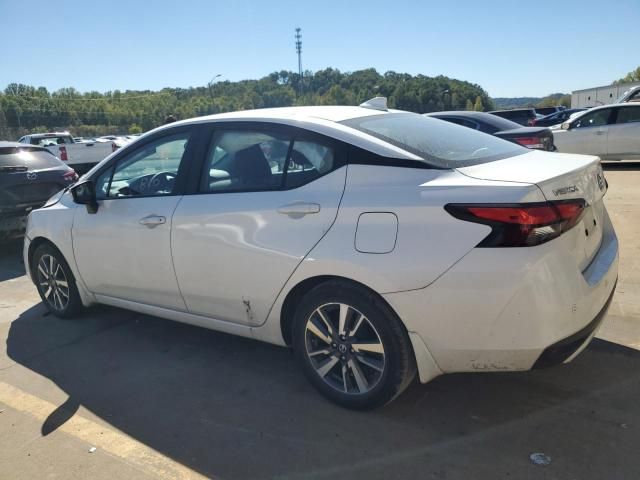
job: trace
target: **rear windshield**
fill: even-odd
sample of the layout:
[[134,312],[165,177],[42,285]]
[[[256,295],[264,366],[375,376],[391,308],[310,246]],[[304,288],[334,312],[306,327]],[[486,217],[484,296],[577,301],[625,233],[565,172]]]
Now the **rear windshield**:
[[10,147],[6,148],[0,148],[0,168],[7,167],[25,167],[29,170],[36,170],[50,168],[61,167],[61,162],[55,156],[46,150],[37,148],[21,147]]
[[30,142],[32,145],[45,146],[53,146],[63,144],[70,144],[74,143],[73,138],[67,135],[65,136],[58,136],[36,137],[31,137]]
[[432,166],[442,168],[456,168],[494,161],[526,153],[528,150],[515,144],[484,133],[454,124],[412,113],[393,113],[349,119],[340,123],[382,140],[418,156]]

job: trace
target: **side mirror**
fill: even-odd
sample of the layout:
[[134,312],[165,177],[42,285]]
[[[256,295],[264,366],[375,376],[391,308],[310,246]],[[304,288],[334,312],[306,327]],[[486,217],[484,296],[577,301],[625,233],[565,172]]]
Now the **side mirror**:
[[75,203],[78,204],[85,205],[88,213],[93,214],[97,213],[98,209],[98,204],[96,199],[95,184],[90,179],[81,183],[75,185],[70,189]]
[[570,122],[563,122],[561,125],[561,129],[564,130],[569,130],[571,125],[570,126]]

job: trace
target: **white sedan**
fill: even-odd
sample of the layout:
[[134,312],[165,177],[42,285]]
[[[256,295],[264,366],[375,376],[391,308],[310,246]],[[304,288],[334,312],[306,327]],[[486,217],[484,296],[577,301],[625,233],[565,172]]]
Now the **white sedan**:
[[640,103],[623,103],[596,107],[580,113],[563,124],[558,128],[553,128],[554,142],[559,152],[589,154],[598,156],[604,160],[635,160],[640,159]]
[[570,361],[589,343],[606,312],[617,281],[618,242],[603,201],[607,186],[598,158],[533,151],[486,134],[418,114],[389,110],[381,98],[356,107],[302,107],[249,111],[216,115],[169,124],[146,134],[101,162],[72,188],[53,197],[45,207],[30,214],[24,247],[25,264],[46,307],[60,318],[79,314],[84,306],[101,303],[293,348],[306,376],[323,395],[345,407],[363,409],[383,405],[399,395],[417,376],[423,384],[444,373],[526,370]]

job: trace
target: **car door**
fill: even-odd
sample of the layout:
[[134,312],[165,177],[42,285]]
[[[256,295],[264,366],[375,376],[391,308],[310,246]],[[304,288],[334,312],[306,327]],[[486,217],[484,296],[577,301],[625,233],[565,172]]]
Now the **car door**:
[[627,106],[616,108],[616,112],[615,121],[609,126],[608,141],[607,158],[616,159],[636,159],[640,158],[640,106]]
[[558,132],[555,138],[556,145],[561,152],[575,153],[595,155],[606,155],[607,151],[607,139],[609,128],[609,122],[612,112],[611,108],[594,110],[579,117],[572,122],[569,130]]
[[172,253],[179,285],[188,309],[191,313],[245,325],[259,325],[263,323],[279,292],[300,262],[329,229],[336,217],[346,178],[342,147],[330,140],[294,129],[258,123],[251,125],[219,125],[214,128],[204,160],[197,193],[185,196],[173,216]]
[[126,150],[93,177],[99,206],[96,213],[90,213],[83,206],[76,209],[72,230],[74,254],[80,275],[90,291],[98,295],[184,311],[185,306],[179,291],[171,259],[170,242],[171,217],[181,198],[182,183],[187,171],[192,149],[194,131],[189,128],[173,129],[144,143],[133,150]]

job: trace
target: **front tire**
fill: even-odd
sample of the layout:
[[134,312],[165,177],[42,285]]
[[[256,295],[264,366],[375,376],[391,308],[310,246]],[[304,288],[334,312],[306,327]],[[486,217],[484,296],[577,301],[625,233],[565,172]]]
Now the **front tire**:
[[62,318],[70,318],[78,314],[82,307],[81,301],[73,274],[61,253],[51,245],[44,244],[36,248],[32,260],[32,266],[33,278],[40,296],[47,309],[56,316]]
[[362,287],[344,281],[331,281],[317,286],[305,295],[296,310],[294,320],[293,343],[294,350],[306,376],[319,392],[331,401],[348,408],[362,410],[379,407],[389,402],[399,395],[414,379],[416,372],[414,355],[406,330],[394,312],[378,295]]

